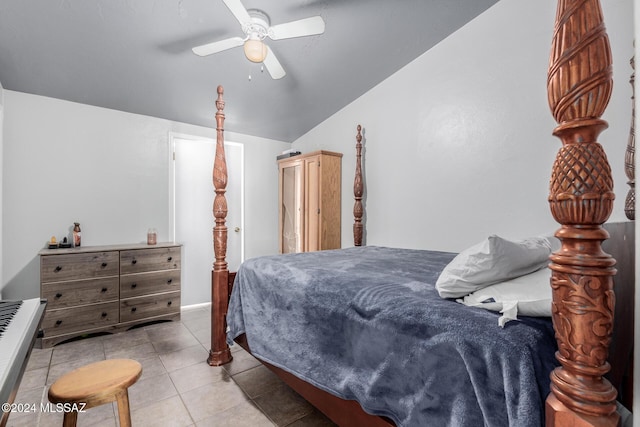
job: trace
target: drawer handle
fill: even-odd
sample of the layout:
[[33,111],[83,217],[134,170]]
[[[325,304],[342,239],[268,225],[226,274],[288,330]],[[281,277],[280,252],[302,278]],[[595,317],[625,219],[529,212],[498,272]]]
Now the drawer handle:
[[56,266],[54,270],[56,272],[58,272],[62,270],[62,267],[60,266]]
[[131,310],[131,312],[136,312],[137,308],[135,307],[134,306]]
[[101,318],[106,318],[107,317],[107,313],[106,312],[102,312],[101,316],[103,317]]
[[56,299],[58,299],[62,297],[62,294],[61,293],[57,293],[55,296]]
[[103,293],[107,292],[108,288],[104,287],[101,289],[102,294]]
[[170,306],[172,305],[172,301],[168,301],[167,305]]
[[137,283],[132,283],[131,286],[132,289],[135,289],[137,287]]
[[172,279],[168,279],[167,281],[167,285],[168,283],[169,285],[172,283]]
[[55,326],[58,326],[62,324],[62,320],[57,320],[55,324],[57,325]]
[[102,269],[103,268],[107,267],[108,264],[105,262],[104,261],[101,265]]
[[137,262],[137,261],[138,260],[134,259],[130,262],[135,265]]

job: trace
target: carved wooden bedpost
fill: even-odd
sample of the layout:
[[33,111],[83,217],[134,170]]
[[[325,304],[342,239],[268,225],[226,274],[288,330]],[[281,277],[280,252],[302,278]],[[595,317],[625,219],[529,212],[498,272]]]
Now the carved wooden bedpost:
[[361,125],[357,125],[356,148],[356,166],[354,184],[354,190],[355,202],[353,211],[354,215],[354,224],[353,228],[354,238],[354,246],[362,246],[363,232],[363,226],[362,222],[363,212],[363,206],[362,201],[364,189],[363,183],[361,161],[362,144]]
[[226,317],[228,305],[228,281],[229,273],[226,259],[227,241],[227,228],[225,223],[227,214],[227,202],[225,196],[227,181],[227,172],[224,148],[224,104],[223,95],[224,91],[222,86],[218,86],[217,90],[218,96],[216,103],[216,129],[217,137],[215,157],[213,171],[213,183],[216,195],[213,204],[213,214],[215,218],[215,225],[213,231],[213,240],[215,259],[213,266],[212,277],[211,347],[207,363],[212,366],[218,366],[229,362],[232,358],[229,347],[226,342]]
[[614,259],[602,251],[601,243],[610,236],[601,226],[612,213],[614,196],[612,176],[605,152],[596,139],[607,123],[600,119],[609,101],[612,89],[611,54],[599,0],[559,0],[551,52],[548,79],[548,99],[553,114],[559,125],[553,133],[563,141],[554,163],[550,184],[549,202],[552,214],[561,227],[555,234],[562,242],[561,249],[551,255],[553,305],[552,310],[558,348],[556,356],[562,365],[551,373],[551,392],[546,401],[546,425],[551,426],[616,426],[620,420],[616,412],[616,390],[603,376],[611,369],[607,360],[613,325],[615,297],[613,289]]
[[630,188],[628,191],[625,203],[625,213],[628,219],[635,220],[635,62],[633,56],[630,61],[630,64],[633,70],[630,79],[630,83],[632,87],[632,107],[631,124],[629,137],[625,155],[625,172],[628,179],[629,179],[628,184]]

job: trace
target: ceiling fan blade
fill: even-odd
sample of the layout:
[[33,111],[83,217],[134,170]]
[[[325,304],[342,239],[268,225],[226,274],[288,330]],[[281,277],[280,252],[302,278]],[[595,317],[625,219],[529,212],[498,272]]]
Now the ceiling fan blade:
[[272,51],[268,45],[267,50],[268,52],[263,62],[264,65],[269,73],[273,79],[280,79],[284,77],[286,73],[279,61]]
[[242,26],[251,22],[251,18],[247,10],[241,2],[240,0],[222,0]]
[[325,27],[325,23],[321,16],[312,17],[273,26],[268,29],[268,34],[271,39],[276,40],[299,37],[321,34],[324,33]]
[[240,37],[234,37],[223,40],[199,46],[192,48],[192,51],[197,55],[201,56],[205,56],[220,52],[231,48],[240,46],[244,44],[244,39]]

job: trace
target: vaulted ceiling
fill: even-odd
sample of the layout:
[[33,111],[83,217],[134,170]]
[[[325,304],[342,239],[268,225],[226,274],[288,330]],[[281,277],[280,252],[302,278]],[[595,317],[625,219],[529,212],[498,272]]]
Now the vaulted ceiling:
[[247,61],[240,46],[203,58],[191,52],[191,47],[231,37],[243,36],[239,23],[221,0],[1,0],[0,5],[0,82],[5,89],[29,93],[214,128],[216,86],[223,85],[225,89],[226,130],[283,141],[293,141],[429,49],[494,4],[498,0],[241,0],[245,7],[261,9],[268,14],[273,25],[318,15],[324,19],[326,26],[322,35],[267,42],[288,74],[275,81],[261,65]]

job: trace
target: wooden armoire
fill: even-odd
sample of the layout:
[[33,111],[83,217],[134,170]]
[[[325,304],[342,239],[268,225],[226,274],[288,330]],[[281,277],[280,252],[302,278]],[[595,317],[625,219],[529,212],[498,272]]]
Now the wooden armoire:
[[279,237],[281,253],[303,252],[341,248],[341,167],[342,154],[328,151],[317,151],[279,160]]

